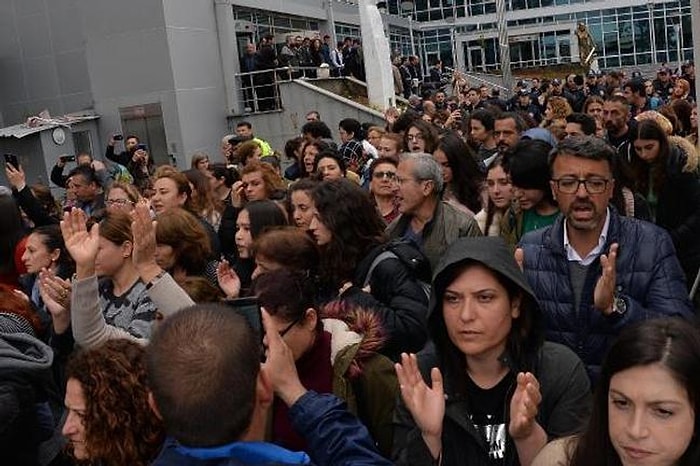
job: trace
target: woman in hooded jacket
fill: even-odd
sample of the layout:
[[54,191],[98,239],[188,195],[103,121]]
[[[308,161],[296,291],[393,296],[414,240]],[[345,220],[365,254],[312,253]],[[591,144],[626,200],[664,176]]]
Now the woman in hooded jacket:
[[[306,273],[283,268],[262,273],[255,281],[253,291],[262,307],[267,311],[273,324],[292,352],[299,377],[304,386],[319,393],[333,393],[347,403],[348,409],[366,425],[381,452],[386,456],[390,455],[393,432],[392,420],[398,388],[391,360],[378,353],[385,340],[379,317],[370,311],[335,301],[321,309],[314,305],[315,280]],[[288,407],[281,399],[275,399],[272,410],[271,441],[292,450],[308,450],[307,442],[295,431],[288,417]]]
[[[388,338],[381,352],[396,361],[402,351],[420,351],[427,339],[426,325],[428,298],[418,279],[421,265],[425,275],[430,276],[427,259],[409,243],[388,243],[384,233],[384,223],[372,202],[368,193],[347,180],[322,181],[312,192],[314,214],[308,229],[319,247],[321,284],[326,293],[325,300],[342,299],[371,310],[380,317]],[[407,264],[409,258],[416,268],[412,269]],[[389,248],[393,253],[380,257]]]
[[628,177],[633,180],[633,189],[645,197],[651,209],[652,221],[669,232],[688,282],[692,284],[700,268],[700,243],[696,240],[700,234],[700,184],[697,171],[698,163],[698,155],[696,149],[684,139],[668,136],[657,122],[652,120],[644,120],[631,130],[630,138],[635,150],[631,160],[623,168],[628,171]]
[[458,465],[469,459],[469,465],[528,465],[549,439],[569,435],[582,429],[589,410],[590,385],[582,362],[571,350],[559,344],[543,342],[540,313],[533,293],[504,240],[496,237],[459,238],[446,252],[434,275],[429,328],[434,347],[426,349],[417,356],[404,354],[396,369],[403,402],[397,409],[394,443],[394,461],[400,465]]

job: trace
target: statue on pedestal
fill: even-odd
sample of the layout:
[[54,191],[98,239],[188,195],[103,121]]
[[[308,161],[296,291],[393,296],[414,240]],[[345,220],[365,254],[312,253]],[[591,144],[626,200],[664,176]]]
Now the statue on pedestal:
[[578,24],[576,31],[576,35],[578,39],[580,62],[581,66],[584,68],[585,72],[589,71],[591,64],[595,55],[596,48],[595,41],[585,24],[582,22]]

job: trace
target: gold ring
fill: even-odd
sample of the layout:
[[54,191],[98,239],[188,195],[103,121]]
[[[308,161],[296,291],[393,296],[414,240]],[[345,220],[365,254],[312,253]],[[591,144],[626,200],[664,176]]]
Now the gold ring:
[[66,289],[62,289],[60,295],[61,297],[65,299],[67,297],[68,293]]

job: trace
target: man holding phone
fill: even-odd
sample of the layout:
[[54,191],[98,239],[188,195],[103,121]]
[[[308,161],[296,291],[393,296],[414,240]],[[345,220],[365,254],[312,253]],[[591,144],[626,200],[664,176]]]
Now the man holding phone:
[[[154,171],[153,161],[146,145],[141,143],[138,137],[134,135],[129,135],[125,138],[120,134],[113,134],[109,142],[105,154],[106,158],[124,167],[130,174],[133,179],[133,184],[140,190],[145,189],[149,184],[149,179]],[[124,140],[125,151],[120,153],[115,153],[115,142]]]
[[[197,465],[262,464],[372,465],[381,466],[392,464],[378,453],[366,428],[347,410],[337,397],[307,390],[299,380],[291,351],[275,328],[269,316],[263,311],[262,318],[267,348],[265,364],[260,363],[261,345],[243,316],[224,306],[208,304],[194,306],[179,312],[165,320],[155,332],[147,349],[147,371],[152,392],[151,406],[162,419],[169,436],[153,465]],[[305,437],[309,445],[309,453],[290,451],[264,441],[268,411],[273,403],[274,393],[289,406],[289,415],[296,430]]]
[[[105,153],[105,157],[109,160],[124,166],[127,166],[133,159],[134,153],[135,153],[140,142],[139,138],[134,135],[129,135],[125,138],[120,134],[113,134],[107,146]],[[115,146],[118,141],[124,141],[125,152],[115,153]]]
[[[50,180],[59,187],[66,188],[68,176],[63,175],[64,168],[68,162],[75,162],[79,166],[92,166],[94,162],[92,156],[88,153],[80,153],[76,155],[61,155],[52,169],[50,176]],[[93,166],[96,170],[100,170],[101,167]],[[105,168],[103,164],[101,168]]]

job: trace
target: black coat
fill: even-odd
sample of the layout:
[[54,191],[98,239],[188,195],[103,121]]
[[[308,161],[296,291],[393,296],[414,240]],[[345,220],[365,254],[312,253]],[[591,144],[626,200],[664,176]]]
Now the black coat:
[[342,298],[372,310],[380,316],[388,339],[381,352],[393,360],[398,360],[401,352],[419,352],[427,342],[428,334],[427,330],[428,300],[426,294],[411,270],[398,258],[388,258],[380,262],[373,271],[370,282],[371,294],[363,291],[362,287],[373,260],[384,250],[380,245],[367,255],[357,266],[353,287],[343,293]]
[[692,284],[700,267],[700,181],[695,171],[689,172],[683,170],[687,157],[678,146],[672,145],[670,155],[667,164],[667,180],[658,195],[658,202],[656,210],[656,224],[667,230],[670,235],[677,252],[678,257],[686,276],[687,281]]

